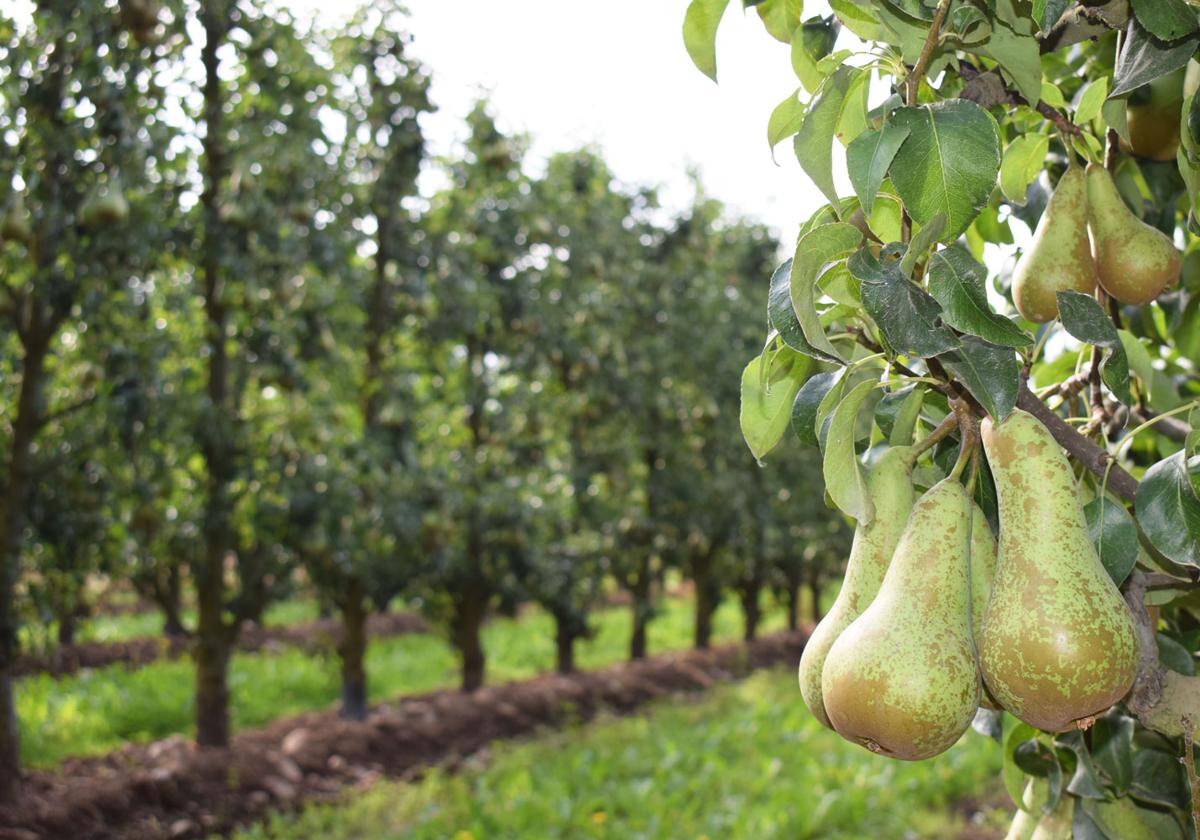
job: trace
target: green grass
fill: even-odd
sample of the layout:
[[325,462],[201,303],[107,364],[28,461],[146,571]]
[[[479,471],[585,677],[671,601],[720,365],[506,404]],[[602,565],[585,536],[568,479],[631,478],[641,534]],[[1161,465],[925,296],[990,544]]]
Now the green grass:
[[[134,671],[117,665],[56,680],[44,675],[22,678],[16,687],[24,760],[33,767],[53,766],[68,757],[104,753],[131,741],[157,740],[176,733],[191,734],[194,675],[191,660],[163,660]],[[236,654],[229,673],[234,727],[259,726],[282,716],[328,707],[337,700],[339,689],[338,662],[332,653],[316,656],[293,649],[272,653]],[[410,634],[372,641],[367,658],[370,697],[373,701],[457,685],[457,656],[441,634]],[[527,678],[554,667],[553,622],[544,612],[530,609],[517,619],[497,619],[486,626],[484,642],[488,657],[488,681],[495,682]],[[630,612],[626,607],[599,611],[594,618],[595,638],[579,643],[576,663],[582,668],[597,668],[627,657]],[[692,635],[691,601],[673,599],[663,602],[660,615],[649,625],[650,652],[689,647]],[[715,615],[715,638],[731,641],[741,634],[741,617],[736,605],[728,600]],[[781,611],[773,608],[767,614],[761,631],[770,632],[784,625]]]
[[952,750],[927,762],[907,763],[874,756],[821,727],[802,705],[792,669],[758,673],[740,684],[720,686],[696,701],[661,701],[636,718],[607,719],[528,742],[495,744],[487,766],[471,765],[458,775],[436,770],[417,784],[383,783],[340,804],[314,806],[294,815],[275,815],[268,823],[234,834],[235,840],[401,840],[524,838],[771,838],[841,840],[888,837],[956,837],[963,824],[952,810],[953,803],[996,787],[1002,759],[996,743],[970,732]]
[[[156,609],[142,612],[95,616],[82,622],[77,631],[77,642],[121,642],[142,638],[158,638],[163,636],[163,616]],[[318,605],[314,598],[301,597],[270,605],[265,612],[263,621],[266,626],[283,626],[314,620],[318,617]],[[38,626],[28,625],[21,627],[20,640],[23,648],[36,650],[54,646],[51,642],[57,632],[57,622]],[[182,612],[185,625],[195,627],[195,610],[190,608]]]

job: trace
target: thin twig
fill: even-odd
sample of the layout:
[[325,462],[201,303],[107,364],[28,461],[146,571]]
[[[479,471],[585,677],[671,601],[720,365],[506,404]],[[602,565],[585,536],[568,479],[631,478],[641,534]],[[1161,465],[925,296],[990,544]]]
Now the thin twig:
[[951,413],[925,438],[913,446],[914,453],[919,456],[933,447],[958,427],[959,419],[956,414]]
[[[1054,124],[1059,131],[1070,136],[1078,136],[1082,134],[1082,129],[1063,113],[1044,101],[1040,100],[1031,106],[1045,118]],[[1029,101],[1014,89],[1003,84],[997,75],[997,84],[1004,93],[1003,99],[986,104],[1030,105]],[[964,81],[970,82],[990,71],[984,71],[968,62],[964,61],[959,64],[959,72]]]
[[947,15],[951,0],[939,0],[927,37],[917,61],[906,80],[906,104],[911,107],[917,104],[920,83],[926,72],[939,43],[941,27]]

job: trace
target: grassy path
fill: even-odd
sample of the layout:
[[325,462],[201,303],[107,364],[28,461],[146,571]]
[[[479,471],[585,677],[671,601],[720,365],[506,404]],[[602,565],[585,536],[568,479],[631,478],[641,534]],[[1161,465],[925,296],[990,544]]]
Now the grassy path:
[[[32,767],[50,767],[69,757],[102,754],[130,741],[143,742],[192,732],[193,665],[187,660],[163,661],[132,671],[117,665],[56,680],[43,675],[22,679],[16,688],[24,760]],[[332,656],[316,656],[297,650],[237,654],[232,661],[230,679],[234,725],[238,728],[259,726],[284,716],[327,707],[337,701],[339,686],[337,660]],[[456,685],[458,657],[442,635],[414,634],[372,641],[367,660],[371,702]],[[485,630],[489,682],[526,678],[554,667],[553,624],[548,615],[532,609],[516,619],[496,619]],[[630,622],[628,608],[610,608],[595,614],[595,638],[579,643],[577,666],[590,670],[626,658]],[[650,628],[651,653],[691,646],[692,608],[690,600],[666,599]],[[715,616],[716,640],[734,640],[741,634],[740,614],[734,602],[726,601]],[[783,626],[781,611],[769,611],[761,631],[765,634]]]
[[[298,814],[279,816],[233,835],[238,840],[422,840],[536,837],[543,838],[822,838],[826,840],[890,837],[957,838],[966,823],[953,804],[996,786],[1001,761],[996,743],[970,732],[950,752],[927,762],[905,763],[874,756],[820,727],[802,705],[791,668],[758,673],[739,684],[718,686],[698,701],[662,701],[633,718],[609,718],[527,742],[494,744],[487,760],[473,759],[458,774],[436,771],[414,784],[383,782],[338,804],[312,806]],[[989,815],[999,838],[1001,814]],[[976,826],[974,836],[988,836]]]

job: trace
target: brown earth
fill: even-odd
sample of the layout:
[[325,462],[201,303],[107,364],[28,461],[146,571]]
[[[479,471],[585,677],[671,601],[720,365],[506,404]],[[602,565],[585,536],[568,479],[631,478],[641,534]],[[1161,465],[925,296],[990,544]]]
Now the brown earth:
[[[15,675],[19,677],[45,673],[57,678],[88,668],[99,668],[115,664],[123,664],[131,668],[143,667],[161,658],[170,658],[188,655],[191,648],[191,639],[137,638],[122,642],[89,642],[60,646],[44,653],[21,655],[15,666]],[[341,625],[337,617],[278,627],[246,626],[239,635],[238,648],[250,652],[275,648],[294,647],[315,651],[334,647],[341,638]],[[375,638],[428,631],[428,626],[419,616],[409,613],[371,614],[368,620],[368,634]]]
[[408,778],[433,765],[452,763],[496,740],[532,734],[545,727],[590,719],[601,711],[628,712],[653,699],[682,692],[694,692],[758,669],[797,662],[807,634],[781,633],[748,644],[668,654],[637,662],[569,675],[552,674],[480,690],[470,695],[454,691],[439,691],[375,707],[365,723],[341,722],[333,711],[304,714],[237,735],[230,749],[199,748],[180,736],[146,746],[130,746],[103,757],[71,760],[57,771],[30,773],[21,809],[0,810],[0,840],[185,840],[225,831],[260,818],[270,811],[294,809],[305,802],[330,799],[350,786],[366,785],[383,776]]

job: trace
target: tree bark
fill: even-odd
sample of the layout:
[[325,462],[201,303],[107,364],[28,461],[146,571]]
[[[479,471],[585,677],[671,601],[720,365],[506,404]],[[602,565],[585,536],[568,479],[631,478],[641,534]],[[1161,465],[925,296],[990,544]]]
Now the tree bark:
[[230,488],[235,472],[232,409],[230,403],[230,364],[227,329],[228,313],[224,300],[224,279],[221,272],[223,232],[220,216],[220,190],[225,168],[223,141],[223,98],[218,52],[224,41],[227,26],[226,3],[209,3],[201,5],[201,21],[207,37],[201,55],[205,70],[204,99],[204,187],[202,195],[204,226],[201,261],[208,356],[207,406],[212,415],[205,427],[202,449],[207,469],[204,544],[201,568],[194,570],[197,589],[198,627],[196,701],[197,742],[202,745],[225,747],[229,740],[227,666],[237,627],[227,626],[224,619],[225,561],[233,546]]
[[485,590],[479,586],[469,586],[456,598],[454,621],[454,642],[462,657],[462,690],[469,693],[477,690],[484,684],[486,661],[486,657],[481,638],[481,631],[487,608],[488,599]]
[[164,616],[164,634],[170,639],[184,638],[189,634],[182,620],[182,575],[178,565],[172,564],[167,568],[166,579],[159,598],[159,604]]
[[648,569],[643,568],[639,574],[638,579],[630,589],[632,597],[632,628],[630,644],[630,659],[635,661],[645,659],[647,655],[647,628],[649,617],[649,593],[650,583]]
[[39,324],[36,332],[27,332],[20,387],[7,468],[7,483],[0,498],[0,804],[15,803],[21,794],[20,743],[14,696],[12,671],[18,655],[17,622],[15,606],[15,589],[22,534],[27,522],[26,502],[31,478],[33,442],[40,427],[46,361],[49,345],[47,331]]
[[350,578],[342,609],[343,632],[339,647],[342,680],[340,717],[345,720],[360,721],[365,720],[367,711],[367,677],[364,665],[364,660],[367,643],[367,609],[362,579],[356,575]]
[[761,581],[755,580],[745,583],[741,589],[740,597],[744,618],[744,640],[748,642],[754,641],[757,637],[761,617],[760,592],[762,587]]
[[813,568],[808,577],[808,586],[810,593],[812,604],[811,608],[813,621],[815,623],[819,622],[823,617],[821,610],[821,603],[822,591],[819,574]]
[[693,582],[695,587],[695,605],[694,648],[699,649],[708,649],[711,644],[713,628],[712,618],[719,602],[719,588],[713,579],[711,553],[694,556],[691,565]]
[[788,630],[793,632],[798,629],[800,594],[800,583],[797,581],[789,581],[787,587],[786,595],[787,605],[787,624]]
[[556,671],[561,674],[570,674],[576,670],[575,661],[575,644],[577,635],[574,631],[572,618],[562,614],[555,614],[556,628]]
[[68,610],[63,613],[59,619],[57,631],[57,641],[60,646],[66,646],[74,644],[78,625],[77,614],[75,610]]

